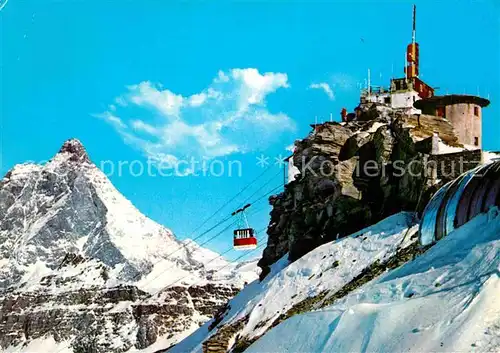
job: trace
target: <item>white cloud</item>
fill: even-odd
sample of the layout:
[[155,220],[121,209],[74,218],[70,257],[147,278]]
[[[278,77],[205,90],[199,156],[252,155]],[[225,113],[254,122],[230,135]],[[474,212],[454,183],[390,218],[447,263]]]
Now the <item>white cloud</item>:
[[112,104],[109,108],[110,110],[100,114],[94,114],[94,116],[102,119],[114,126],[114,127],[119,129],[126,128],[126,126],[119,117],[115,116],[112,112],[115,111],[115,108]]
[[253,104],[262,104],[265,96],[281,87],[289,88],[287,75],[282,73],[266,73],[262,76],[257,69],[233,69],[231,73],[234,80],[239,82],[240,86],[240,93],[242,101],[242,108],[245,108]]
[[185,98],[180,95],[175,94],[167,89],[163,90],[156,88],[150,81],[144,81],[137,85],[129,86],[129,96],[128,100],[136,105],[158,109],[157,110],[161,113],[170,118],[177,118]]
[[114,98],[116,99],[114,100],[117,105],[122,106],[122,107],[127,105],[127,103],[123,97],[116,97],[118,98]]
[[223,96],[221,92],[217,91],[212,88],[208,88],[205,92],[203,92],[196,94],[191,95],[187,100],[189,105],[193,107],[197,107],[202,105],[206,103],[206,101],[210,99],[214,100],[218,100],[222,98]]
[[335,98],[335,97],[334,93],[329,84],[325,82],[320,82],[322,83],[313,83],[308,87],[311,89],[319,89],[324,91],[324,93],[326,93],[330,100],[334,100]]
[[342,89],[340,90],[346,91],[350,91],[354,89],[356,85],[356,79],[350,75],[346,73],[336,73],[332,75],[331,80],[331,84],[333,88]]
[[132,120],[130,124],[133,129],[137,131],[142,131],[152,135],[154,135],[158,133],[158,130],[154,127],[140,120]]
[[189,98],[189,104],[192,106],[199,106],[203,104],[206,100],[207,99],[207,95],[205,93],[201,93],[199,94],[195,94],[190,97]]
[[294,129],[294,121],[283,112],[272,113],[266,106],[266,97],[280,89],[289,87],[287,74],[270,72],[261,74],[257,69],[246,69],[233,69],[226,72],[220,71],[207,88],[199,92],[186,96],[176,93],[157,84],[147,81],[127,87],[127,91],[115,99],[106,112],[96,115],[111,124],[126,142],[141,150],[147,156],[160,162],[178,163],[179,159],[191,157],[198,158],[212,158],[224,156],[237,152],[245,153],[265,146],[275,140],[280,133]]
[[214,79],[214,82],[218,82],[216,83],[223,82],[228,82],[230,80],[229,76],[228,76],[221,70],[219,70],[218,73],[218,77]]

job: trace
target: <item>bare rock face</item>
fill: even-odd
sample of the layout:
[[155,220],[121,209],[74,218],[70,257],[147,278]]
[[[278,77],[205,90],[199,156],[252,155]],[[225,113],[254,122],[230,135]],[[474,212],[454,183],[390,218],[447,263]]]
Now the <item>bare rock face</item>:
[[254,271],[243,276],[239,273],[237,264],[229,263],[211,251],[200,247],[192,241],[178,241],[171,231],[144,216],[116,190],[104,174],[91,162],[83,146],[78,140],[73,139],[64,143],[59,152],[46,165],[24,164],[15,166],[0,182],[0,350],[15,346],[20,348],[36,339],[52,339],[75,352],[125,352],[133,348],[146,348],[161,338],[167,346],[173,344],[209,319],[215,311],[242,288],[244,283],[258,277]]
[[294,165],[302,172],[286,186],[284,192],[271,198],[271,220],[268,230],[268,244],[259,263],[262,268],[261,278],[269,272],[268,266],[288,253],[292,262],[325,242],[348,235],[395,213],[402,211],[419,211],[426,205],[437,180],[431,180],[425,168],[425,160],[432,152],[432,138],[436,133],[447,143],[454,145],[457,140],[451,124],[445,119],[426,116],[410,116],[384,105],[371,103],[358,106],[356,118],[346,123],[329,122],[313,126],[313,130],[305,139],[297,142],[293,158]]
[[[293,158],[295,166],[299,167],[303,177],[307,176],[311,178],[309,182],[311,188],[321,189],[333,184],[337,184],[345,195],[353,193],[352,197],[358,195],[353,188],[351,175],[354,168],[352,161],[344,161],[339,158],[341,150],[357,128],[353,123],[351,126],[346,126],[336,123],[328,122],[323,124],[315,126],[313,132],[310,137],[296,143],[296,147]],[[322,176],[330,176],[328,179]]]
[[[38,283],[29,283],[18,289],[1,295],[0,346],[7,347],[52,335],[56,341],[65,341],[67,346],[77,352],[123,352],[133,348],[143,349],[154,343],[160,337],[172,338],[204,323],[203,317],[209,317],[229,299],[237,293],[238,288],[225,284],[212,284],[192,287],[174,286],[168,288],[157,295],[152,295],[134,285],[115,284],[104,275],[105,270],[110,271],[106,266],[95,260],[86,259],[76,265],[68,263],[58,272],[41,278]],[[81,278],[90,279],[89,283]]]
[[353,123],[346,125],[330,122],[314,126],[313,131],[307,138],[296,143],[296,148],[294,154],[294,164],[302,172],[296,180],[286,185],[285,192],[270,199],[273,207],[270,224],[268,230],[268,243],[259,264],[263,269],[261,276],[265,276],[268,271],[267,267],[289,252],[291,260],[295,260],[316,247],[328,241],[334,240],[330,236],[340,237],[356,230],[358,225],[363,227],[371,217],[369,208],[359,202],[360,194],[354,183],[352,176],[355,168],[355,159],[341,160],[339,156],[341,149],[364,123]]
[[60,154],[70,154],[70,160],[73,162],[87,163],[91,163],[88,155],[84,147],[79,140],[75,139],[71,139],[66,141],[63,145],[59,151]]
[[416,141],[430,137],[436,132],[438,132],[441,139],[449,146],[464,147],[458,142],[458,138],[450,121],[441,117],[422,114],[418,116],[414,115],[406,116],[402,116],[402,120],[406,126],[410,128],[412,138]]

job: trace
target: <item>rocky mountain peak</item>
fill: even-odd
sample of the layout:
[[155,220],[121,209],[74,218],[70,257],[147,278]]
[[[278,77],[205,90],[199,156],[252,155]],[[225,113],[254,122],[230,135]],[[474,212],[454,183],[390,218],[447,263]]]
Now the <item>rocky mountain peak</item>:
[[59,154],[70,154],[71,156],[69,160],[75,162],[83,162],[90,163],[90,159],[85,148],[81,142],[77,138],[73,138],[64,142],[58,153]]
[[[74,351],[95,352],[124,352],[132,348],[145,348],[161,338],[168,347],[210,318],[213,313],[247,283],[256,278],[255,264],[242,270],[239,264],[228,262],[217,254],[192,242],[182,242],[168,229],[145,216],[115,188],[109,179],[93,164],[81,142],[70,138],[47,164],[28,163],[16,165],[0,183],[0,318],[0,331],[7,334],[0,335],[0,350],[51,336],[59,344],[67,343]],[[75,311],[82,303],[84,308]],[[56,316],[61,320],[52,320]]]

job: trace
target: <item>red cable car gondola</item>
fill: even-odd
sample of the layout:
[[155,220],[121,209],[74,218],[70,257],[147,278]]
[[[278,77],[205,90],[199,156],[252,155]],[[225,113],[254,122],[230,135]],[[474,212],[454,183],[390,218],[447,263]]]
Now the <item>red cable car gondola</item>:
[[[257,240],[255,236],[255,230],[249,227],[248,221],[244,212],[250,205],[249,203],[242,208],[232,213],[233,216],[237,214],[241,214],[241,216],[238,229],[234,230],[234,234],[233,245],[235,250],[246,250],[255,249],[257,246]],[[245,228],[241,227],[242,224],[245,224]]]
[[236,250],[240,250],[255,249],[257,246],[257,240],[254,235],[254,230],[251,228],[243,228],[245,229],[240,229],[234,230],[234,249]]

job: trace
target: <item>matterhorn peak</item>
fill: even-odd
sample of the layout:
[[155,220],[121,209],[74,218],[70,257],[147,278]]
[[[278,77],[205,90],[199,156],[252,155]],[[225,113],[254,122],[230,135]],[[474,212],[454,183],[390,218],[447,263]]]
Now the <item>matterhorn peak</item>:
[[[175,237],[172,231],[145,216],[115,188],[107,177],[98,167],[91,163],[83,144],[78,139],[70,139],[64,143],[57,154],[47,163],[39,164],[29,163],[16,165],[0,183],[0,303],[11,303],[0,308],[1,323],[0,351],[12,351],[13,347],[23,347],[18,351],[95,351],[93,342],[100,342],[98,352],[124,352],[134,347],[145,348],[159,340],[160,346],[170,346],[204,323],[247,283],[257,278],[255,263],[242,269],[238,264],[228,262],[216,253],[201,247],[193,241],[186,244]],[[59,348],[26,346],[37,340],[34,345],[45,339],[58,344]],[[54,308],[58,308],[58,320],[53,320]],[[147,310],[141,310],[147,300]],[[123,325],[127,330],[116,330]],[[40,322],[44,325],[31,325]]]
[[83,162],[90,163],[90,159],[83,144],[76,138],[72,138],[64,142],[64,143],[57,154],[70,154],[71,156],[68,160],[75,162]]

